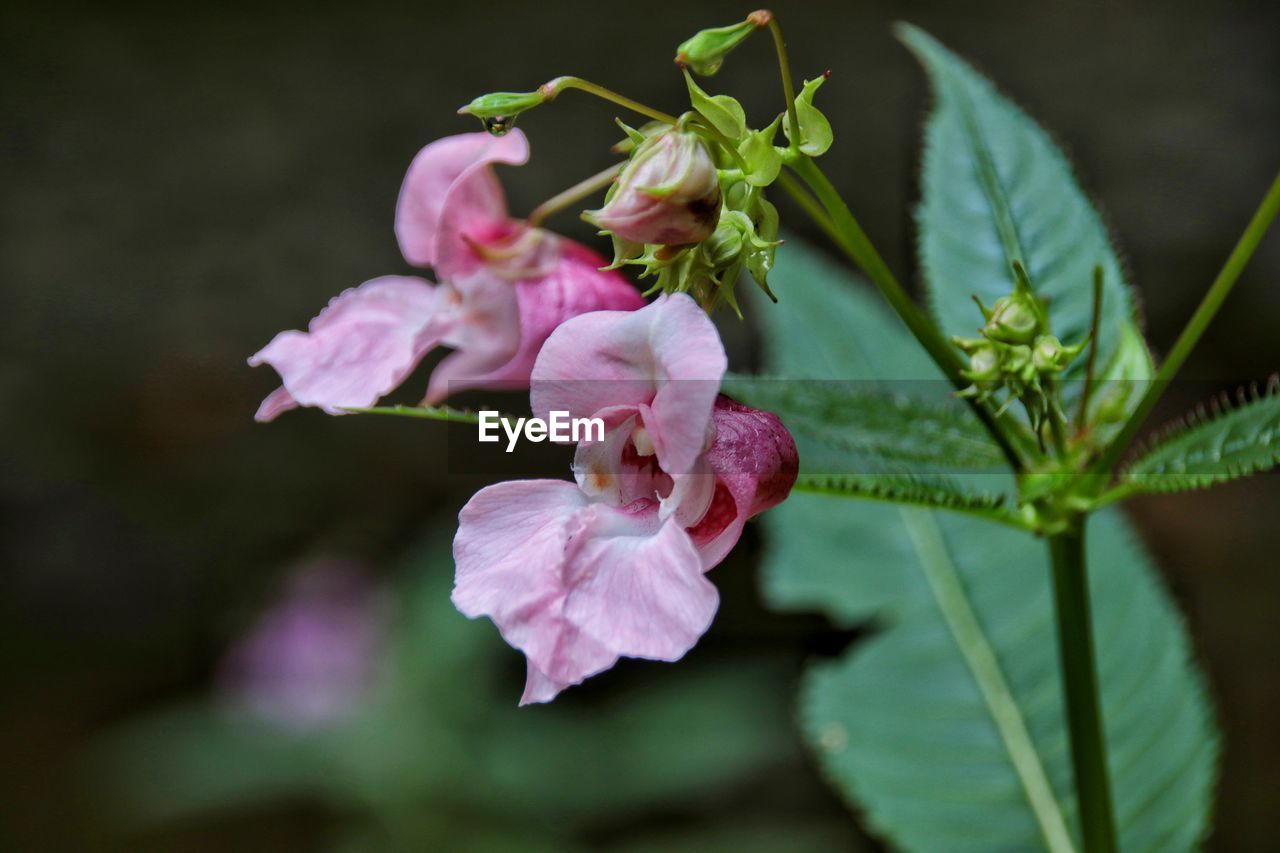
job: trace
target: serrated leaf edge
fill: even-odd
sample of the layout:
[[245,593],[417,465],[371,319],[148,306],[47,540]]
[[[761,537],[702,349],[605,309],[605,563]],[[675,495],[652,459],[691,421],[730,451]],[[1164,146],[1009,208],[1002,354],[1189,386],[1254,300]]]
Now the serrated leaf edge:
[[1140,450],[1122,472],[1121,479],[1133,492],[1170,493],[1200,489],[1248,476],[1280,464],[1280,442],[1275,446],[1269,462],[1261,462],[1224,467],[1221,471],[1209,473],[1191,473],[1172,471],[1143,472],[1136,470],[1148,457],[1190,434],[1194,430],[1211,424],[1252,404],[1280,397],[1280,373],[1271,376],[1261,388],[1256,382],[1237,388],[1234,397],[1227,390],[1198,405],[1191,411],[1162,426],[1143,442]]

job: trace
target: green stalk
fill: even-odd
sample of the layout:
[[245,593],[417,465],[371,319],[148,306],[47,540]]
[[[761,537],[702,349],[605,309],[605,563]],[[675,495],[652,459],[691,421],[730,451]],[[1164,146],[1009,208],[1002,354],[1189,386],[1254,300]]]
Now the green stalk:
[[768,24],[774,43],[777,55],[786,104],[791,143],[794,146],[799,144],[800,134],[797,110],[795,104],[795,94],[788,54],[780,27],[775,17],[770,14]]
[[[855,264],[864,271],[911,332],[957,390],[967,387],[970,382],[960,373],[966,366],[959,353],[927,316],[916,306],[896,279],[838,192],[810,157],[799,155],[788,158],[787,164],[808,187],[825,210],[828,216],[814,219]],[[1020,436],[1020,428],[995,416],[982,402],[966,397],[1016,472],[1025,468],[1023,457],[1013,443],[1013,436]],[[813,216],[812,202],[785,182],[783,186]]]
[[1098,688],[1085,555],[1084,517],[1078,517],[1067,531],[1049,536],[1049,545],[1054,583],[1054,597],[1064,700],[1070,738],[1070,747],[1084,853],[1113,853],[1117,849],[1105,739]]
[[627,162],[623,161],[615,164],[551,197],[534,208],[527,218],[528,225],[538,227],[549,216],[570,206],[609,186],[617,177]]
[[577,89],[624,107],[652,119],[668,124],[676,124],[677,118],[641,103],[604,87],[581,78],[570,76],[562,76],[545,83],[539,88],[548,102],[555,99],[564,89]]
[[1229,294],[1280,209],[1280,174],[1277,174],[1247,227],[1200,304],[1176,341],[1145,394],[1118,434],[1091,469],[1094,474],[1104,474],[1112,470],[1171,381],[1199,340]]

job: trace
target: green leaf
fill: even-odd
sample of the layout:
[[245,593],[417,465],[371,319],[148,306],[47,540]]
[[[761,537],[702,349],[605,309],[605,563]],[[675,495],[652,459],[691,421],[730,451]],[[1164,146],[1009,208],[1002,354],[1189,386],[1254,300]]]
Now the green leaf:
[[777,413],[792,432],[829,451],[816,459],[802,460],[802,472],[843,473],[869,463],[912,465],[935,472],[939,468],[985,470],[1002,468],[1005,461],[1001,451],[967,406],[950,394],[928,401],[882,390],[873,382],[857,380],[800,380],[729,375],[722,384],[727,394],[748,404]]
[[1228,397],[1221,398],[1209,414],[1201,410],[1173,428],[1124,472],[1122,482],[1134,492],[1172,492],[1203,488],[1269,469],[1280,463],[1280,382],[1273,380],[1265,393],[1259,395],[1255,389],[1252,401],[1240,392],[1234,409]]
[[[1076,816],[1063,715],[1047,560],[1043,544],[1027,534],[944,513],[917,509],[856,505],[857,512],[837,514],[831,501],[807,495],[794,497],[764,520],[770,545],[766,563],[767,593],[778,608],[820,608],[846,626],[874,618],[883,629],[838,660],[813,668],[802,689],[801,724],[833,784],[863,810],[876,830],[908,850],[1072,849]],[[1121,847],[1126,850],[1191,850],[1206,832],[1218,747],[1202,682],[1192,666],[1185,629],[1133,537],[1117,516],[1105,513],[1090,523],[1089,557],[1103,706]]]
[[940,388],[941,400],[928,402],[879,389],[864,381],[812,381],[729,376],[724,383],[725,392],[741,402],[776,413],[796,439],[801,467],[797,489],[827,494],[950,508],[982,514],[997,520],[1018,523],[1002,505],[1009,504],[1013,483],[1005,471],[1002,453],[965,405]]
[[712,96],[701,89],[689,73],[685,71],[685,78],[693,108],[705,118],[718,130],[736,143],[746,135],[747,129],[745,113],[740,103],[729,95]]
[[794,493],[806,493],[831,497],[844,497],[906,505],[936,508],[967,514],[1013,526],[1031,529],[1021,516],[1007,508],[1007,495],[1000,493],[974,491],[963,487],[954,480],[940,477],[919,477],[906,473],[893,475],[799,475],[793,489]]
[[900,321],[862,278],[794,235],[783,235],[786,241],[777,251],[771,279],[779,296],[776,306],[759,294],[753,295],[753,316],[759,321],[763,362],[770,376],[791,379],[814,380],[865,380],[882,389],[917,396],[936,396],[924,393],[951,386],[915,340],[907,334]]
[[[934,315],[946,334],[968,336],[983,322],[971,299],[975,293],[987,305],[1013,290],[1012,261],[1023,263],[1040,298],[1046,299],[1054,334],[1071,345],[1088,335],[1092,311],[1092,277],[1095,264],[1103,268],[1103,292],[1098,355],[1099,378],[1111,378],[1119,347],[1129,329],[1135,330],[1134,307],[1121,265],[1098,214],[1076,182],[1068,162],[1047,134],[981,75],[923,31],[908,25],[899,25],[897,35],[917,56],[932,80],[936,100],[927,125],[922,179],[923,197],[918,209],[919,251]],[[1084,358],[1066,373],[1067,379],[1083,376]],[[1077,396],[1082,383],[1071,382],[1066,390],[1069,397]],[[1150,358],[1143,347],[1145,377],[1151,376]]]
[[[874,624],[881,629],[838,660],[813,667],[803,689],[802,718],[805,733],[832,782],[880,833],[907,850],[1071,849],[1076,819],[1053,622],[1052,594],[1044,544],[1028,534],[952,513],[796,493],[763,518],[767,545],[763,571],[765,597],[776,609],[820,611],[845,628]],[[1122,845],[1125,850],[1190,849],[1206,833],[1219,745],[1201,680],[1193,667],[1185,629],[1136,540],[1117,515],[1103,513],[1090,524],[1088,545],[1105,720]],[[876,381],[899,392],[936,375],[908,336],[865,288],[791,239],[779,253],[773,276],[783,297],[775,307],[756,297],[754,315],[764,324],[765,368],[787,376]]]

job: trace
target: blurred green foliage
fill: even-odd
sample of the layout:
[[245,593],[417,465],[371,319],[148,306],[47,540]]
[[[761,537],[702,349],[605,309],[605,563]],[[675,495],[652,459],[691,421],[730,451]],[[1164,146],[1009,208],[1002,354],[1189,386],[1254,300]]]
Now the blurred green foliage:
[[[775,656],[709,665],[654,666],[653,678],[586,708],[563,699],[547,706],[516,707],[522,680],[510,663],[515,656],[488,622],[468,622],[448,600],[453,574],[447,531],[439,530],[410,551],[396,574],[391,646],[375,686],[352,715],[321,731],[275,729],[213,696],[148,715],[107,736],[92,756],[89,787],[103,794],[97,805],[128,831],[306,799],[322,803],[335,818],[334,850],[664,850],[822,851],[850,844],[851,828],[844,821],[812,818],[792,812],[785,798],[744,818],[715,807],[736,788],[785,784],[788,774],[805,773],[792,732],[788,668]],[[650,827],[643,815],[674,811],[688,815],[687,826]]]

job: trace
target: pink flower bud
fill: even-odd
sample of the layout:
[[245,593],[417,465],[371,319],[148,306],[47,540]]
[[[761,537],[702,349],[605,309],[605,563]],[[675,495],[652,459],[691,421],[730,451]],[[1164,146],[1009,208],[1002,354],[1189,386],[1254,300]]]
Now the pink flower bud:
[[639,147],[620,176],[615,190],[603,208],[588,214],[591,221],[621,239],[636,243],[683,245],[701,242],[714,232],[720,215],[721,191],[717,169],[706,146],[694,133],[672,129],[648,140]]

